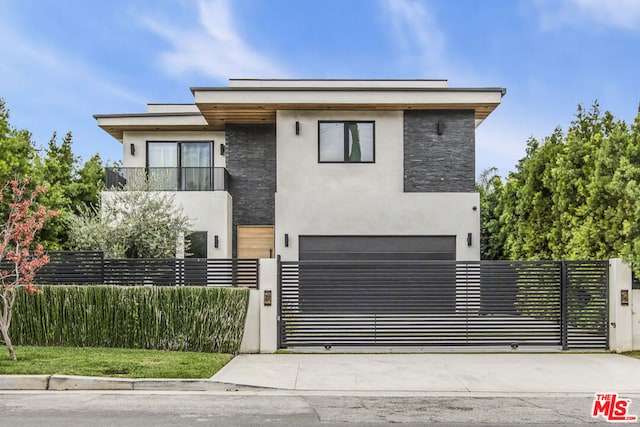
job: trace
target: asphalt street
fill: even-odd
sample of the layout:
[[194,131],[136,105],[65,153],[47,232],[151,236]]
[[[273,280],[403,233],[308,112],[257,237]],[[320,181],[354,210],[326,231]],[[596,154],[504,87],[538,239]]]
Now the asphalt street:
[[[266,425],[299,426],[352,425],[375,426],[403,424],[408,425],[606,425],[605,420],[591,418],[592,397],[587,395],[537,395],[504,397],[490,396],[442,396],[407,394],[395,396],[354,394],[334,395],[306,393],[288,394],[281,392],[235,392],[231,390],[223,393],[199,392],[5,392],[0,394],[0,426],[15,427],[42,425],[51,426],[168,426],[243,426]],[[631,413],[640,413],[640,399],[635,398],[631,406]]]

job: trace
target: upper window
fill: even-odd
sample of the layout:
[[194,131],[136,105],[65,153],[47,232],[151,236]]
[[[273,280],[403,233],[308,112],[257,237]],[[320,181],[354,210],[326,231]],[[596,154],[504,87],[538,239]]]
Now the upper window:
[[206,191],[212,189],[212,142],[147,142],[147,159],[149,178],[153,177],[165,190],[177,190]]
[[319,121],[319,146],[318,157],[320,162],[371,163],[375,161],[374,126],[374,122],[368,121]]

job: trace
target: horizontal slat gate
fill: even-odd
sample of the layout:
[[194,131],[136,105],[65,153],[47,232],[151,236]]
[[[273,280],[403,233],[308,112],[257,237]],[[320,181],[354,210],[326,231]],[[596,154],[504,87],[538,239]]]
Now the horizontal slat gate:
[[[297,262],[282,262],[280,269],[281,317],[280,334],[282,347],[334,346],[495,346],[560,346],[568,343],[573,348],[593,344],[606,348],[606,332],[592,328],[584,331],[585,322],[570,329],[573,339],[563,340],[563,318],[563,298],[563,268],[561,262],[457,262],[435,261],[301,261]],[[595,322],[599,315],[606,322],[606,307],[595,300],[589,319]],[[588,277],[595,293],[606,287],[598,273],[591,272]],[[575,283],[582,283],[581,278],[574,278]]]
[[563,344],[565,348],[600,349],[606,349],[608,345],[608,261],[568,261],[564,262],[566,291],[564,300],[566,307],[564,315],[565,340]]

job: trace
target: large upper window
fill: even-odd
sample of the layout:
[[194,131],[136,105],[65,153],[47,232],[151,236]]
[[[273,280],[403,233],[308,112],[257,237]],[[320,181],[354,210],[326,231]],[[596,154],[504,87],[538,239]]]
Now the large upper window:
[[319,121],[319,145],[318,156],[319,162],[371,163],[375,161],[374,122],[362,121]]
[[165,189],[200,191],[212,190],[212,142],[147,142],[147,161],[149,177]]

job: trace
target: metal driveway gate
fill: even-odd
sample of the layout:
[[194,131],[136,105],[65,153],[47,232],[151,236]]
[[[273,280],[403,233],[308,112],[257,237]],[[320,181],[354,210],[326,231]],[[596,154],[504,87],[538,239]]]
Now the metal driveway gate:
[[455,346],[556,346],[563,349],[606,349],[608,341],[608,263],[604,261],[494,261],[472,262],[440,261],[313,261],[281,262],[279,266],[280,306],[280,347],[365,346],[407,346],[422,347]]

